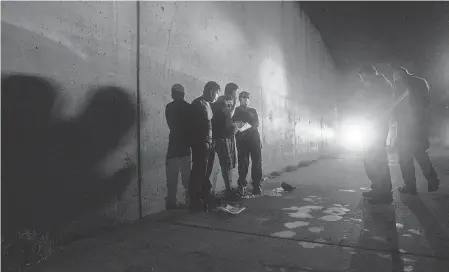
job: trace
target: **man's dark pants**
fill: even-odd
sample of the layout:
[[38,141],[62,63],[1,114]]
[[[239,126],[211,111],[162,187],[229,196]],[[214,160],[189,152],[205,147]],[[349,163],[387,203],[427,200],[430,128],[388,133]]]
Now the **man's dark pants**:
[[[236,149],[235,145],[236,145],[234,136],[230,138],[226,138],[214,139],[213,148],[216,152],[218,156],[222,175],[225,185],[227,191],[231,191],[232,179],[232,169],[234,169],[236,164]],[[210,177],[212,170],[215,158],[215,153],[211,152],[209,160],[209,167],[207,172],[207,176]]]
[[430,145],[427,135],[424,130],[417,130],[414,132],[409,128],[401,128],[399,124],[398,130],[399,128],[397,142],[399,159],[399,163],[401,170],[403,179],[406,186],[416,187],[416,180],[414,162],[414,158],[418,163],[423,173],[423,174],[430,184],[440,184],[436,173],[433,167],[427,151]]
[[251,176],[254,186],[259,186],[262,178],[262,162],[261,145],[260,136],[258,132],[253,131],[249,131],[245,133],[238,133],[236,136],[238,155],[238,169],[239,177],[238,184],[241,185],[246,186],[247,184],[246,178],[248,173],[249,164],[250,156],[251,158],[252,167],[251,172]]
[[392,187],[390,170],[388,163],[389,162],[386,150],[386,140],[388,136],[389,127],[388,123],[384,124],[380,124],[378,127],[377,134],[372,144],[365,150],[364,163],[366,173],[371,182],[371,190],[376,193],[383,194],[391,194]]
[[201,205],[201,201],[207,201],[207,199],[210,195],[210,191],[212,187],[209,178],[210,174],[208,170],[212,168],[210,160],[211,155],[214,151],[213,147],[211,143],[196,143],[192,145],[192,168],[190,181],[189,188],[190,198],[190,202],[192,206],[196,206]]

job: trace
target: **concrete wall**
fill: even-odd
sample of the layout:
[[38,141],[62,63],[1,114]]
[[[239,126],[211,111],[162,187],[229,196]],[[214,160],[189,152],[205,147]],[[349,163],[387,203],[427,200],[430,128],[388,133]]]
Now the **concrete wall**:
[[[142,160],[142,202],[144,215],[161,210],[166,192],[165,185],[165,154],[168,141],[168,129],[165,122],[164,107],[170,100],[170,86],[175,83],[182,83],[187,90],[186,100],[190,101],[201,95],[205,83],[210,80],[216,80],[222,87],[229,82],[234,82],[252,94],[251,104],[259,111],[263,141],[263,160],[264,172],[268,173],[298,161],[310,148],[309,141],[316,141],[320,133],[320,118],[331,125],[334,112],[334,64],[319,34],[305,14],[301,12],[296,2],[141,2],[140,79],[142,114],[141,142]],[[125,87],[131,96],[135,97],[137,84],[136,51],[136,2],[2,2],[2,73],[9,72],[31,73],[53,78],[63,86],[61,95],[64,99],[64,116],[76,115],[85,98],[89,85],[111,84]],[[102,222],[133,220],[137,218],[137,179],[133,179],[121,200],[93,214],[106,214]],[[122,147],[112,153],[105,159],[101,169],[110,173],[123,164],[124,157],[136,162],[136,132],[135,128]]]

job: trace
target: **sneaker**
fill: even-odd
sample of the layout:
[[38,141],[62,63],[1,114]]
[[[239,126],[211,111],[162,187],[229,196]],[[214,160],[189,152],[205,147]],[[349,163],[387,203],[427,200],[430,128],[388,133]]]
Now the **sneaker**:
[[246,186],[242,184],[240,184],[239,186],[238,184],[237,190],[237,194],[241,195],[239,196],[244,196],[246,192]]
[[408,185],[405,185],[400,187],[399,186],[398,191],[401,193],[406,194],[415,195],[417,194],[417,190],[416,187]]
[[252,194],[255,195],[261,195],[262,193],[262,189],[260,185],[253,185],[253,187]]
[[391,193],[385,193],[381,194],[378,194],[369,200],[369,204],[375,205],[380,204],[390,204],[393,202],[393,198]]

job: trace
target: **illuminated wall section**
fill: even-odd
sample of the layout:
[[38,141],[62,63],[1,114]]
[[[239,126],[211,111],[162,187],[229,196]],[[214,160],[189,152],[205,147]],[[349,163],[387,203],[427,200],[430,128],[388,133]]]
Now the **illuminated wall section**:
[[[258,110],[261,122],[260,130],[263,138],[263,164],[265,173],[280,169],[299,160],[305,152],[314,150],[313,143],[320,139],[321,132],[319,122],[322,115],[329,119],[335,83],[333,62],[317,31],[295,2],[140,2],[140,63],[141,117],[142,201],[144,215],[163,210],[166,193],[165,178],[165,159],[168,142],[168,131],[164,114],[165,105],[171,101],[170,88],[174,83],[182,83],[186,89],[186,100],[190,101],[201,95],[205,82],[215,80],[224,88],[226,83],[235,82],[244,90],[251,92],[251,105]],[[64,85],[67,115],[76,114],[88,86],[108,83],[125,87],[134,98],[136,93],[137,5],[133,2],[2,2],[2,70],[40,74],[54,77]],[[107,213],[120,218],[116,221],[132,220],[136,218],[137,208],[137,180],[134,180],[124,198],[110,205]],[[136,160],[135,130],[123,148],[112,154],[103,167],[111,172],[123,162],[125,157]],[[216,166],[214,176],[218,177],[217,188],[223,185]]]

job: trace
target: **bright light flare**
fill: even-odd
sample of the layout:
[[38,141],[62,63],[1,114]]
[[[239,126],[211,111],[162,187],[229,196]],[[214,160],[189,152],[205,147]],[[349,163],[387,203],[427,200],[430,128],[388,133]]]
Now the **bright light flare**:
[[372,143],[373,139],[373,135],[374,129],[373,131],[372,124],[367,120],[354,118],[354,119],[347,120],[342,123],[340,133],[340,144],[345,148],[351,151],[362,151]]

